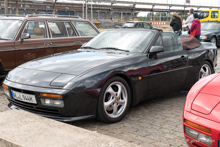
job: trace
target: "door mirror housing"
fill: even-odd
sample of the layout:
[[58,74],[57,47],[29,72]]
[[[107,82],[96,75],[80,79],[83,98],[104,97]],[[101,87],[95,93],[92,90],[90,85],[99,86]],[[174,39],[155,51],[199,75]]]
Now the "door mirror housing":
[[28,33],[22,33],[20,38],[21,40],[28,39],[30,38],[30,34]]
[[165,51],[163,50],[165,49],[161,46],[152,46],[150,50],[150,53],[157,53]]

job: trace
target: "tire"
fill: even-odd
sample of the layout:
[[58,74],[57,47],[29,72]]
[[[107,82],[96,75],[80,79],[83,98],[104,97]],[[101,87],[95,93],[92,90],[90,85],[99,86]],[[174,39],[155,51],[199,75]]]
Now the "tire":
[[208,61],[204,61],[202,65],[201,65],[199,69],[198,74],[197,80],[199,80],[209,75],[214,73],[214,70],[210,63]]
[[211,43],[215,44],[217,47],[217,41],[215,37],[213,36],[210,41],[211,41]]
[[[123,78],[117,76],[109,79],[104,85],[100,93],[98,102],[97,111],[97,119],[103,122],[110,123],[114,123],[119,121],[123,119],[123,118],[126,114],[130,106],[130,104],[131,96],[129,87],[127,83]],[[120,93],[119,95],[118,91],[119,93],[119,87],[121,88]]]

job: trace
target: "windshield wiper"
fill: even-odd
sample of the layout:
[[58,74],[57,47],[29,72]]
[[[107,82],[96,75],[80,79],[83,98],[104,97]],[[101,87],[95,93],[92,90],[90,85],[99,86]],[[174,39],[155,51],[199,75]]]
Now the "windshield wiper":
[[85,47],[81,47],[81,49],[94,49],[99,50],[96,48],[88,46],[83,46]]
[[129,52],[131,51],[127,50],[126,50],[113,47],[105,47],[101,48],[98,49],[109,49],[122,51]]

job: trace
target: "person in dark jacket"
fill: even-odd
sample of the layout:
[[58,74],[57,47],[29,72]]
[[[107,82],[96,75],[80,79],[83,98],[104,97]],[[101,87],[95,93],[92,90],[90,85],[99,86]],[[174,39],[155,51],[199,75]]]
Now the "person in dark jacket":
[[201,23],[199,19],[197,18],[199,17],[197,13],[194,13],[193,15],[194,19],[192,23],[192,25],[190,29],[190,32],[194,32],[192,31],[196,30],[195,37],[196,39],[200,41],[201,29]]
[[172,27],[174,32],[177,31],[182,31],[182,22],[181,18],[177,13],[173,13],[173,17],[174,17],[170,24],[171,28]]

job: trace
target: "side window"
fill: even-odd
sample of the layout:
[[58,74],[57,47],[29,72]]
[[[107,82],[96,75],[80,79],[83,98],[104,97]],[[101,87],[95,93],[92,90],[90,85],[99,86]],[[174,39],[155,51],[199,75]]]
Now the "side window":
[[211,16],[211,18],[218,18],[218,11],[212,11]]
[[76,36],[76,34],[74,30],[70,24],[69,22],[65,22],[65,26],[67,30],[68,36],[71,37]]
[[65,23],[63,22],[48,22],[49,27],[52,37],[53,38],[64,37],[68,37],[67,30],[65,26]]
[[73,22],[73,23],[80,35],[81,36],[96,36],[98,33],[91,25],[89,22]]
[[150,29],[151,27],[148,23],[144,23],[144,28],[146,28]]
[[162,32],[161,35],[162,33],[162,37],[164,44],[164,52],[175,51],[183,50],[182,44],[180,40],[176,34],[169,32]]
[[161,35],[160,35],[154,45],[157,46],[163,46],[162,38]]
[[43,22],[31,21],[27,23],[24,29],[23,33],[29,33],[30,35],[30,39],[38,39],[47,38],[47,33],[45,25],[45,22]]
[[143,27],[142,23],[137,23],[136,26],[138,28],[142,28]]

